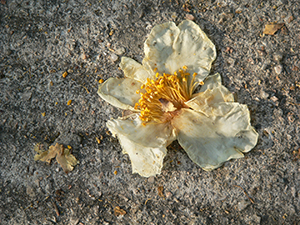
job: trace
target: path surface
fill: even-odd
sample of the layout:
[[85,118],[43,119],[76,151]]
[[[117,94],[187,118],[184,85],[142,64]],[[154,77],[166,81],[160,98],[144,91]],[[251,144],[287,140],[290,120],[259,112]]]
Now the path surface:
[[[299,128],[300,80],[299,72],[300,66],[300,4],[298,0],[248,1],[244,0],[234,1],[191,1],[187,4],[181,0],[117,1],[93,1],[89,0],[43,1],[1,0],[0,7],[0,190],[0,224],[198,224],[296,224],[300,219],[300,132]],[[248,105],[251,112],[252,124],[260,135],[258,145],[242,159],[229,161],[220,168],[211,172],[205,172],[193,163],[176,143],[170,146],[161,176],[147,179],[131,173],[130,161],[127,155],[123,155],[118,141],[106,132],[105,123],[109,118],[120,116],[122,112],[101,100],[96,93],[99,79],[124,76],[118,67],[121,55],[131,57],[141,62],[143,58],[143,44],[154,25],[169,21],[180,22],[187,17],[192,17],[208,35],[216,46],[218,54],[211,73],[220,72],[224,84],[230,91],[235,93],[239,102]],[[34,146],[38,143],[51,144],[56,142],[72,146],[74,155],[80,162],[71,173],[65,174],[57,163],[47,164],[34,161]],[[263,35],[264,25],[271,22],[286,24],[274,35]],[[67,77],[62,76],[67,71]]]

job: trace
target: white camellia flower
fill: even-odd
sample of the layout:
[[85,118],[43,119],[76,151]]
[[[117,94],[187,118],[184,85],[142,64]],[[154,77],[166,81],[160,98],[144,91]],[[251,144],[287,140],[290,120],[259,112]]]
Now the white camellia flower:
[[124,153],[129,155],[132,165],[132,172],[145,177],[154,176],[161,173],[164,158],[167,152],[166,147],[176,139],[187,153],[191,160],[205,170],[209,171],[218,167],[228,160],[243,157],[243,153],[250,151],[256,145],[258,135],[250,123],[250,117],[248,107],[235,102],[233,96],[221,83],[221,78],[219,74],[208,76],[212,63],[216,57],[215,45],[210,41],[204,32],[194,22],[186,20],[176,26],[172,21],[154,27],[144,45],[145,55],[142,65],[132,59],[124,57],[121,60],[120,66],[124,73],[126,78],[110,78],[99,87],[98,94],[111,104],[122,109],[134,111],[132,115],[108,121],[107,126],[112,134],[118,137]]

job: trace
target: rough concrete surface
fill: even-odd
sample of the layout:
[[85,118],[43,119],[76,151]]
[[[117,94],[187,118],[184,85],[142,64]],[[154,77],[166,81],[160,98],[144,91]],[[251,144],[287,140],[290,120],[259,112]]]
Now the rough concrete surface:
[[[300,219],[300,132],[299,127],[300,81],[299,71],[300,65],[300,4],[298,0],[206,0],[192,1],[172,0],[124,1],[104,0],[100,1],[86,0],[42,1],[0,0],[0,122],[0,224],[204,224],[298,224]],[[107,132],[105,122],[110,118],[116,118],[123,113],[100,99],[96,93],[99,79],[124,76],[118,67],[121,56],[127,56],[141,62],[143,58],[143,44],[154,25],[169,21],[180,22],[187,17],[193,19],[207,34],[216,46],[218,55],[211,73],[219,72],[222,76],[224,85],[234,92],[239,102],[248,105],[251,112],[252,124],[260,135],[257,146],[243,158],[226,162],[222,167],[210,172],[205,172],[192,162],[176,142],[169,147],[162,174],[156,177],[146,178],[131,173],[129,156],[121,154],[120,143]],[[73,154],[80,162],[71,173],[66,174],[54,160],[50,165],[33,159],[35,154],[34,147],[38,142],[47,145],[58,143],[72,146]],[[263,34],[265,25],[272,22],[285,24],[273,35]]]

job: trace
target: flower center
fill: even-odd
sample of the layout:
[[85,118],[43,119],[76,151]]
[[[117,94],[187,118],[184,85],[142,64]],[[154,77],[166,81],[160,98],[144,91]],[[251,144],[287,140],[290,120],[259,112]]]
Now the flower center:
[[[202,82],[195,82],[196,73],[193,74],[192,78],[190,78],[190,73],[186,73],[187,67],[183,65],[183,71],[181,69],[173,74],[162,74],[156,73],[156,78],[152,79],[147,78],[147,82],[141,86],[141,90],[137,90],[136,93],[140,93],[141,97],[136,104],[134,108],[141,110],[140,114],[140,118],[143,122],[144,127],[148,122],[153,121],[159,123],[163,123],[171,120],[174,115],[182,108],[186,108],[185,102],[190,100],[197,85],[204,83]],[[158,70],[155,67],[154,71]]]

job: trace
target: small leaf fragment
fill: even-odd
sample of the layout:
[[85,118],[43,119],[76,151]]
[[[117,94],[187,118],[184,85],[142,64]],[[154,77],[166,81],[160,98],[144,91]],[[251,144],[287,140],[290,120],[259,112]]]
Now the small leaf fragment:
[[56,144],[54,147],[53,145],[49,147],[49,150],[45,151],[41,151],[38,146],[36,148],[35,146],[35,151],[37,151],[39,153],[34,156],[34,160],[36,161],[38,160],[46,162],[50,164],[52,159],[56,157],[57,162],[60,164],[63,169],[65,173],[67,173],[73,170],[74,166],[78,164],[80,162],[69,152],[71,151],[67,148],[64,148],[63,145],[56,143]]
[[165,197],[163,193],[164,187],[163,186],[159,186],[157,189],[158,191],[158,195],[162,198],[164,198]]
[[273,35],[280,29],[284,26],[284,23],[277,23],[279,24],[274,23],[272,24],[266,24],[265,26],[265,30],[264,28],[263,34],[269,35]]
[[120,216],[121,215],[122,216],[126,214],[126,211],[122,209],[118,206],[117,205],[114,209],[114,215],[116,216]]

